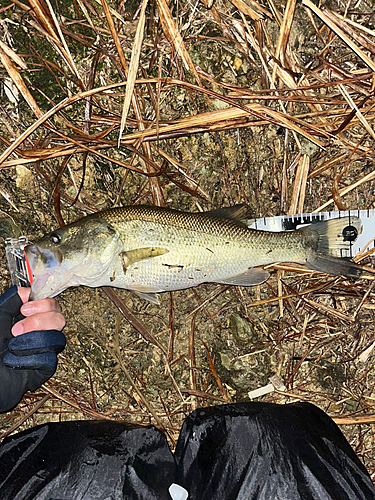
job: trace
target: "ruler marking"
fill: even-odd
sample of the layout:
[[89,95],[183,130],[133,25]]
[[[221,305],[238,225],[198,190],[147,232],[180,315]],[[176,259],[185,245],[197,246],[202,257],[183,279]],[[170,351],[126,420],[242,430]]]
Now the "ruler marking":
[[284,215],[272,217],[263,217],[255,220],[253,224],[249,227],[261,230],[272,231],[276,232],[281,231],[288,231],[295,230],[298,226],[302,226],[336,218],[349,217],[349,224],[352,225],[352,217],[359,217],[362,222],[362,231],[355,242],[350,241],[349,250],[340,249],[340,256],[353,258],[356,255],[365,247],[369,251],[375,247],[375,209],[366,209],[364,210],[356,209],[354,210],[311,213]]

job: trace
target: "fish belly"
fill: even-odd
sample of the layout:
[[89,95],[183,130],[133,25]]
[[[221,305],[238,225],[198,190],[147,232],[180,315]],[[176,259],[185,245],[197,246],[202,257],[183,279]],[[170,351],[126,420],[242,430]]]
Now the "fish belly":
[[121,288],[138,289],[136,288],[148,289],[155,292],[170,291],[193,287],[206,282],[218,282],[225,277],[240,274],[250,267],[244,259],[235,259],[222,256],[214,250],[204,248],[197,251],[184,252],[180,250],[171,250],[164,255],[137,262],[129,266],[125,271],[120,257],[116,258],[106,277],[106,284]]
[[240,275],[252,267],[273,262],[278,259],[277,251],[270,252],[268,242],[265,248],[254,239],[253,243],[248,238],[234,240],[222,235],[218,236],[200,232],[188,231],[178,228],[170,227],[166,228],[161,225],[146,223],[120,229],[120,234],[126,234],[124,241],[124,253],[139,249],[153,247],[168,250],[161,255],[137,261],[124,268],[122,256],[116,256],[107,272],[95,286],[107,285],[121,288],[145,290],[155,292],[179,290],[196,286],[202,283],[214,282],[219,283],[230,277]]

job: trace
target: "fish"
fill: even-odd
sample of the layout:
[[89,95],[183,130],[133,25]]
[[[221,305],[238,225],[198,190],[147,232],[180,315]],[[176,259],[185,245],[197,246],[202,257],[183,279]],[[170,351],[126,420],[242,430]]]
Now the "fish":
[[360,235],[361,221],[358,217],[344,217],[315,223],[293,231],[277,232],[263,231],[249,228],[250,218],[248,205],[240,205],[204,212],[185,212],[167,208],[143,205],[134,205],[109,209],[89,215],[53,231],[25,249],[33,276],[30,299],[37,300],[56,296],[69,287],[84,285],[90,287],[110,286],[129,290],[152,303],[159,303],[158,293],[186,289],[205,283],[219,283],[229,285],[252,286],[266,282],[270,273],[261,267],[272,263],[291,262],[303,264],[310,269],[337,276],[357,277],[361,274],[360,267],[352,262],[337,257],[341,251],[348,251],[352,242],[343,235],[351,234]]

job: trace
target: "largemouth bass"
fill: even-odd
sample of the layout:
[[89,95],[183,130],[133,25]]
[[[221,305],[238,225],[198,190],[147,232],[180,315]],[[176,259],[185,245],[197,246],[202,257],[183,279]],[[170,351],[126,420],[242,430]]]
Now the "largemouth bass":
[[26,249],[34,280],[32,285],[31,298],[36,300],[55,296],[69,287],[83,285],[91,287],[108,286],[127,289],[152,302],[158,303],[157,292],[186,289],[204,283],[219,283],[232,285],[251,286],[264,282],[270,276],[267,271],[257,266],[283,262],[292,262],[304,264],[309,268],[330,274],[349,276],[360,274],[357,266],[335,256],[340,255],[340,249],[348,249],[350,244],[343,236],[351,227],[355,235],[360,233],[361,220],[357,217],[334,219],[317,223],[290,232],[272,232],[249,229],[246,224],[247,206],[240,205],[233,207],[201,213],[187,213],[165,208],[145,206],[133,206],[110,209],[90,215],[54,231]]

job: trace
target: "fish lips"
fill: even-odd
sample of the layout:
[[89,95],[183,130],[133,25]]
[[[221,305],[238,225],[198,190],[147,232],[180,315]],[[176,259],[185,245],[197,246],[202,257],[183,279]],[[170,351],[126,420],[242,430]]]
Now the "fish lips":
[[[33,282],[31,287],[30,300],[41,300],[48,297],[54,297],[70,287],[82,285],[93,286],[97,281],[107,270],[112,258],[105,264],[96,259],[93,261],[87,256],[76,263],[71,263],[63,258],[59,250],[55,249],[53,251],[41,247],[37,245],[29,245],[25,250],[33,276]],[[93,269],[93,263],[97,265]]]
[[50,251],[52,250],[42,248],[34,244],[32,245],[28,245],[25,250],[29,263],[31,270],[34,272],[39,263],[48,268],[53,268],[61,265],[62,261],[62,257],[61,253],[58,249],[54,252]]
[[33,281],[30,296],[30,300],[40,300],[49,297],[53,297],[65,289],[62,285],[63,277],[61,271],[61,265],[62,259],[60,251],[52,252],[51,250],[42,248],[36,245],[28,245],[25,250],[29,265],[33,275]]

